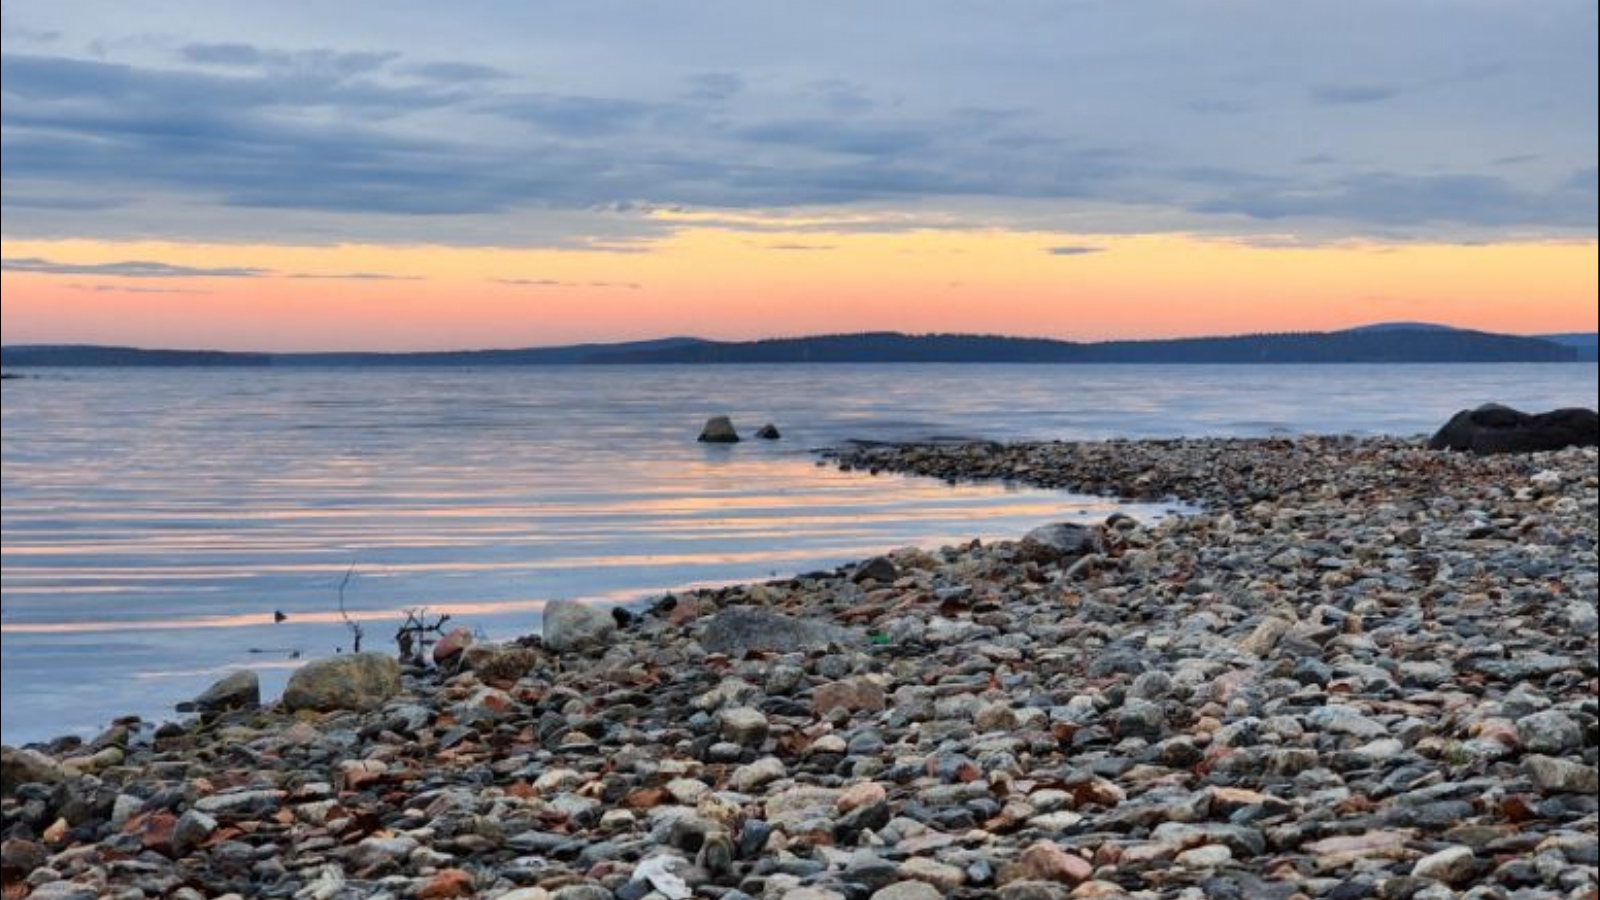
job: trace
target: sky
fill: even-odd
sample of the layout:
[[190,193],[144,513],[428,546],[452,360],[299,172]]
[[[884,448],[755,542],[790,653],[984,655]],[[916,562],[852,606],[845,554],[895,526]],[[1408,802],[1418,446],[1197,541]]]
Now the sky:
[[1379,321],[1431,321],[1520,333],[1595,330],[1599,273],[1597,6],[1592,0],[1339,1],[937,0],[418,2],[5,2],[0,17],[0,338],[6,343],[82,343],[273,350],[504,347],[686,335],[731,339],[870,330],[995,333],[1084,339],[1326,329]]

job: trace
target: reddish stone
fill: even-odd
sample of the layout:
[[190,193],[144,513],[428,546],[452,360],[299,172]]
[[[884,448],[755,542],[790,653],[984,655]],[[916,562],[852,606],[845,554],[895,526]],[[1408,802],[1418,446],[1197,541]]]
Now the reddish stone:
[[166,812],[156,812],[147,815],[137,816],[130,820],[124,829],[126,833],[138,836],[144,849],[174,858],[173,835],[177,819],[174,815]]
[[444,665],[457,661],[463,652],[474,643],[474,636],[471,630],[461,626],[449,632],[434,645],[432,653],[435,664]]
[[813,712],[821,716],[838,707],[852,712],[859,711],[878,712],[885,708],[884,691],[879,685],[865,678],[852,678],[818,686],[813,692],[812,701]]
[[1009,882],[1017,880],[1049,881],[1072,885],[1088,880],[1092,876],[1093,867],[1090,862],[1079,856],[1067,852],[1055,844],[1047,841],[1040,841],[1026,849],[1015,863],[1006,867],[1002,880]]
[[840,813],[848,813],[856,809],[872,805],[887,800],[887,793],[883,786],[874,782],[864,782],[846,788],[839,796],[836,801],[836,806]]
[[459,869],[445,869],[436,874],[417,894],[418,900],[448,900],[472,896],[475,892],[474,880],[471,874]]
[[678,597],[675,606],[668,612],[668,623],[675,627],[681,627],[687,625],[701,615],[700,602],[694,597]]

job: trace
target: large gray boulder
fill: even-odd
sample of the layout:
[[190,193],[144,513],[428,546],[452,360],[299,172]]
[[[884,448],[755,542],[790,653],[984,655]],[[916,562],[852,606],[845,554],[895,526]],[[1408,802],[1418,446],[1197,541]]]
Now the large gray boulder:
[[1020,543],[1021,554],[1025,560],[1032,560],[1044,564],[1057,563],[1076,559],[1098,551],[1100,547],[1100,533],[1096,528],[1073,522],[1047,524],[1026,533]]
[[401,671],[397,661],[385,655],[373,653],[355,653],[312,661],[296,671],[289,681],[282,698],[284,706],[291,711],[302,710],[330,711],[335,710],[370,710],[378,707],[401,690]]
[[1481,455],[1551,451],[1571,446],[1600,446],[1600,418],[1593,409],[1567,408],[1532,415],[1499,404],[1487,404],[1476,409],[1459,411],[1430,440],[1429,449],[1465,451]]
[[729,417],[725,416],[717,416],[707,420],[698,439],[700,442],[711,443],[739,443],[740,438]]
[[586,650],[600,647],[613,636],[617,629],[616,621],[609,609],[578,601],[566,600],[549,601],[543,612],[543,641],[546,648],[558,653]]
[[0,747],[0,796],[11,797],[22,784],[55,784],[65,780],[66,774],[59,764],[50,757],[29,748]]
[[259,678],[254,671],[241,670],[231,673],[214,683],[192,701],[193,708],[200,713],[214,713],[238,709],[254,709],[261,705],[261,691]]
[[747,606],[734,606],[722,610],[710,617],[700,642],[706,651],[738,658],[755,651],[782,653],[803,652],[825,649],[832,644],[846,646],[861,643],[863,637],[853,630],[829,623],[807,621]]

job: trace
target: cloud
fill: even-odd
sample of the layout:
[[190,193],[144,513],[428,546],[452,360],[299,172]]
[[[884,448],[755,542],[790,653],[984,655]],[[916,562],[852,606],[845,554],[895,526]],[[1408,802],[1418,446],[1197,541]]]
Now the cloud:
[[631,282],[596,280],[584,282],[542,278],[533,279],[523,278],[511,278],[507,279],[491,279],[492,283],[513,287],[562,288],[574,288],[585,287],[607,289],[621,289],[636,290],[642,287],[641,283]]
[[441,61],[412,64],[405,67],[404,71],[408,74],[415,75],[432,81],[458,83],[469,82],[487,82],[505,80],[513,77],[510,73],[488,66],[465,62]]
[[688,79],[689,85],[688,97],[697,100],[717,102],[727,100],[744,91],[746,87],[746,80],[736,72],[707,72],[692,76]]
[[1055,256],[1081,256],[1105,252],[1106,248],[1097,246],[1083,245],[1063,245],[1049,247],[1044,250],[1047,254]]
[[250,267],[194,267],[150,261],[124,261],[88,264],[66,263],[36,257],[0,258],[0,270],[34,274],[83,276],[87,275],[126,278],[256,278],[271,274],[268,270]]
[[417,276],[407,276],[373,272],[308,273],[304,272],[286,274],[282,277],[297,280],[335,280],[358,281],[419,281],[424,280]]
[[1365,173],[1334,180],[1309,189],[1302,186],[1248,190],[1200,204],[1200,210],[1209,213],[1235,213],[1258,219],[1324,218],[1349,219],[1386,225],[1416,225],[1439,223],[1502,226],[1518,226],[1556,223],[1575,228],[1595,228],[1600,221],[1594,198],[1594,169],[1575,174],[1555,190],[1523,190],[1504,178],[1480,175],[1406,175],[1390,173]]
[[177,48],[179,57],[186,62],[215,67],[268,69],[283,72],[313,73],[334,78],[346,78],[380,69],[397,58],[399,54],[384,52],[344,52],[327,49],[285,51],[246,43],[226,42],[222,43],[190,43]]
[[146,294],[205,295],[213,293],[207,290],[187,288],[159,287],[137,285],[79,284],[72,284],[67,287],[72,290],[91,293]]
[[1311,86],[1309,93],[1313,102],[1319,105],[1354,105],[1375,103],[1390,99],[1399,93],[1399,89],[1391,85],[1347,83],[1349,84],[1322,84]]
[[813,252],[830,251],[836,249],[836,245],[793,243],[779,243],[775,244],[761,245],[764,249],[791,252]]

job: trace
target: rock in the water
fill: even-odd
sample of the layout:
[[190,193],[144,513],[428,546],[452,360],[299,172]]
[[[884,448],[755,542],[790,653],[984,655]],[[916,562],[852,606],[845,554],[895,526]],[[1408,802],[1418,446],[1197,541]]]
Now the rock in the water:
[[288,710],[369,710],[377,707],[400,691],[400,667],[395,659],[377,653],[359,653],[336,656],[310,662],[294,673],[283,694],[283,703]]
[[65,774],[58,763],[35,750],[0,747],[0,796],[12,797],[21,785],[37,783],[42,784],[54,784],[64,780]]
[[830,644],[851,645],[861,642],[859,636],[852,630],[827,623],[807,621],[746,606],[734,606],[721,610],[709,619],[702,642],[707,652],[742,657],[751,651],[769,651],[779,653],[799,652],[825,648]]
[[755,434],[758,439],[767,440],[777,440],[781,438],[781,434],[774,424],[769,423],[762,426]]
[[1063,522],[1041,526],[1030,531],[1022,538],[1020,548],[1025,558],[1048,564],[1077,559],[1098,550],[1098,534],[1096,529],[1077,523]]
[[707,420],[698,439],[701,443],[736,443],[741,440],[728,416],[717,416]]
[[607,609],[578,601],[554,600],[546,606],[543,615],[543,640],[546,647],[555,652],[564,653],[601,647],[617,631],[617,622]]
[[1539,414],[1529,414],[1497,404],[1489,404],[1475,409],[1458,412],[1430,440],[1429,449],[1466,451],[1479,454],[1522,453],[1558,450],[1570,446],[1600,446],[1600,418],[1593,409],[1567,408]]
[[259,677],[254,671],[242,670],[230,674],[211,685],[193,701],[195,709],[203,713],[212,713],[238,709],[252,709],[260,706],[261,694]]

